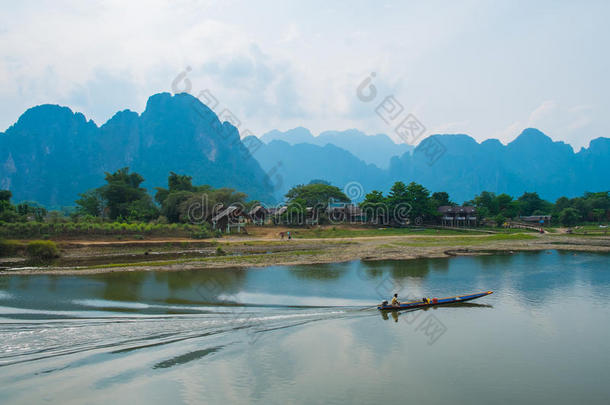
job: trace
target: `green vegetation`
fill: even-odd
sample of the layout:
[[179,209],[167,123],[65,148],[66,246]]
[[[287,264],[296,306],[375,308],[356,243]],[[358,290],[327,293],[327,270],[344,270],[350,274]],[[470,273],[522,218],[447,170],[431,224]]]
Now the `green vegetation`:
[[257,203],[256,201],[246,202],[247,195],[229,188],[225,188],[215,189],[208,185],[196,186],[192,185],[192,179],[190,176],[182,175],[171,172],[168,179],[168,188],[156,188],[155,200],[161,207],[161,215],[171,223],[183,223],[192,222],[202,223],[206,221],[210,221],[212,216],[217,213],[220,209],[228,207],[230,205],[241,205],[247,209]]
[[577,209],[571,208],[565,208],[560,212],[559,217],[559,222],[564,225],[567,226],[573,226],[578,223],[578,222],[580,218],[580,214]]
[[16,241],[0,239],[0,257],[8,257],[17,254],[21,247],[21,245],[17,242]]
[[499,226],[507,219],[512,219],[520,216],[541,215],[552,215],[552,223],[556,225],[571,226],[588,221],[595,221],[599,223],[610,220],[610,192],[586,193],[581,197],[569,199],[561,196],[554,204],[540,198],[537,193],[525,193],[516,200],[506,194],[498,194],[484,191],[472,200],[464,203],[466,205],[474,205],[477,209],[478,215],[483,218],[493,218]]
[[361,237],[388,236],[421,235],[481,235],[485,233],[470,230],[434,229],[393,228],[374,228],[370,227],[354,228],[325,228],[319,227],[317,228],[305,229],[293,231],[294,238],[338,238]]
[[[227,188],[215,189],[208,185],[192,185],[192,177],[171,172],[168,178],[168,188],[157,188],[154,201],[141,185],[145,178],[137,173],[130,173],[127,167],[105,175],[106,185],[81,194],[76,209],[71,212],[49,211],[35,202],[11,203],[12,193],[8,190],[0,190],[0,239],[29,238],[43,239],[69,237],[127,237],[141,239],[148,237],[188,237],[199,239],[222,236],[211,228],[211,217],[230,205],[239,205],[246,212],[259,202],[247,200],[246,194]],[[455,205],[446,192],[430,192],[420,184],[396,182],[385,196],[381,191],[370,191],[360,205],[363,214],[357,221],[396,226],[395,230],[370,228],[364,225],[361,229],[304,229],[291,233],[295,237],[317,237],[322,238],[361,236],[401,235],[416,232],[397,229],[405,224],[418,225],[438,223],[438,206]],[[532,215],[552,215],[552,225],[573,227],[587,223],[607,223],[610,218],[610,192],[585,193],[582,197],[572,198],[561,197],[554,204],[542,199],[534,192],[527,192],[516,199],[509,195],[484,191],[463,204],[476,206],[478,219],[491,219],[498,227],[509,220]],[[319,179],[306,185],[297,185],[286,194],[287,208],[280,221],[294,223],[290,218],[298,218],[297,224],[307,223],[304,219],[318,220],[321,225],[329,220],[326,209],[330,201],[348,203],[349,199],[340,189]],[[439,234],[438,230],[428,230],[432,234]]]
[[536,239],[536,236],[530,234],[515,233],[511,234],[496,234],[487,236],[455,237],[442,239],[429,237],[417,237],[407,241],[396,242],[392,245],[403,246],[417,246],[421,247],[432,246],[454,246],[477,245],[486,244],[497,241],[512,241]]
[[472,200],[464,203],[464,205],[472,205],[476,207],[478,215],[483,218],[493,218],[498,225],[502,225],[506,219],[511,219],[522,216],[550,214],[553,205],[551,203],[541,199],[537,193],[525,193],[516,200],[511,196],[504,193],[497,195],[493,192],[483,191]]
[[80,195],[82,198],[76,201],[80,213],[88,215],[106,217],[112,220],[148,221],[158,217],[158,210],[144,188],[139,187],[145,179],[137,173],[129,173],[129,168],[118,169],[115,173],[105,173],[105,179],[108,184]]
[[23,202],[15,206],[11,204],[12,193],[8,190],[0,190],[0,222],[14,222],[19,221],[24,222],[29,220],[42,221],[47,214],[47,210],[35,202]]
[[328,216],[326,210],[330,202],[348,203],[350,200],[345,193],[338,188],[327,183],[321,180],[315,180],[306,185],[297,185],[290,189],[286,195],[287,201],[286,211],[281,215],[280,222],[300,225],[307,222],[308,214],[308,207],[312,210],[309,214],[310,219],[316,217],[319,223],[328,223]]
[[201,258],[194,258],[174,260],[158,261],[150,261],[130,263],[115,263],[99,265],[85,266],[80,269],[101,269],[110,268],[133,267],[151,267],[176,265],[189,263],[208,262],[220,262],[236,264],[266,264],[270,263],[275,259],[296,256],[313,256],[318,255],[323,252],[323,249],[313,249],[309,250],[300,250],[285,252],[280,252],[265,254],[236,255],[216,256]]
[[25,252],[27,256],[31,259],[38,260],[48,260],[60,257],[59,249],[55,243],[51,241],[31,241],[26,247]]
[[350,202],[350,199],[337,187],[324,183],[317,182],[306,185],[299,185],[295,186],[288,191],[286,195],[288,206],[297,202],[301,204],[303,208],[308,207],[326,207],[329,201],[334,200],[340,202]]
[[76,222],[64,220],[65,222],[50,223],[46,222],[20,222],[10,223],[0,222],[0,237],[11,238],[36,238],[63,237],[89,237],[122,235],[127,236],[140,235],[161,237],[163,236],[184,237],[201,236],[197,238],[209,237],[212,235],[208,225],[146,223],[108,222]]
[[245,203],[246,195],[230,189],[214,189],[209,186],[192,186],[190,177],[171,173],[168,180],[169,189],[157,188],[156,199],[162,208],[157,207],[147,193],[140,185],[145,179],[137,173],[129,173],[129,168],[124,168],[112,173],[106,173],[106,185],[83,193],[76,202],[78,208],[68,216],[58,211],[47,212],[45,208],[31,202],[22,203],[15,206],[11,204],[12,193],[7,190],[0,190],[0,237],[12,238],[91,237],[113,236],[120,238],[127,236],[141,240],[146,236],[191,237],[195,239],[202,239],[221,235],[212,231],[209,222],[212,211],[226,205],[242,202],[246,206],[257,202]]
[[374,190],[366,195],[364,200],[360,206],[368,220],[386,224],[402,225],[408,220],[412,223],[434,220],[438,215],[437,208],[441,205],[446,205],[451,204],[448,194],[443,192],[435,193],[431,197],[429,191],[421,185],[413,182],[406,186],[403,182],[396,182],[391,188],[388,195],[384,196],[382,192]]
[[565,226],[572,226],[576,224],[580,224],[586,221],[599,223],[608,221],[610,218],[610,192],[603,192],[591,193],[589,192],[580,197],[569,199],[565,197],[559,198],[553,206],[552,213],[559,223]]

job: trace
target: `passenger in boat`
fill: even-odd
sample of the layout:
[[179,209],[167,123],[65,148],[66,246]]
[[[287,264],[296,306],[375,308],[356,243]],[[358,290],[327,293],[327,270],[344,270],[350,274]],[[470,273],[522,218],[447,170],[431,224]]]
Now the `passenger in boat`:
[[398,294],[395,293],[391,301],[391,305],[394,306],[400,306],[400,301],[398,299]]
[[423,303],[427,304],[431,301],[427,298],[425,297],[422,299]]

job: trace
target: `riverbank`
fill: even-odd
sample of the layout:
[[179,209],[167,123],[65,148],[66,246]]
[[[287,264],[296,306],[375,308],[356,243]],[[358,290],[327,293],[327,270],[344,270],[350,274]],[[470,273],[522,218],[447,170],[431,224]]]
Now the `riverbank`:
[[11,258],[0,260],[0,274],[84,274],[144,270],[171,271],[193,269],[255,267],[278,265],[294,265],[341,262],[356,260],[374,261],[383,260],[402,260],[420,258],[436,258],[469,255],[508,254],[519,251],[556,250],[598,252],[610,252],[610,237],[556,234],[514,233],[487,234],[479,232],[454,232],[442,233],[428,230],[417,233],[343,237],[310,237],[306,235],[290,240],[279,240],[274,232],[244,237],[237,236],[203,241],[187,239],[173,239],[86,241],[57,241],[63,256],[54,262],[43,265],[28,262],[21,258]]

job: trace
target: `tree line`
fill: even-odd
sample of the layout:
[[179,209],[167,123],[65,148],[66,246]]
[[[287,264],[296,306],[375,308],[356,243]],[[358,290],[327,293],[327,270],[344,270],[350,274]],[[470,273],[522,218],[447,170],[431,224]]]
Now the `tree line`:
[[[190,176],[169,172],[167,188],[157,187],[153,197],[141,185],[145,180],[140,174],[131,172],[127,167],[112,173],[105,173],[105,184],[79,195],[75,209],[69,214],[73,222],[100,222],[111,221],[120,223],[205,224],[222,208],[237,204],[247,211],[260,202],[248,200],[246,194],[230,188],[214,188],[208,185],[194,185]],[[484,190],[471,200],[464,202],[463,206],[475,206],[478,217],[492,219],[499,225],[510,219],[533,215],[551,215],[555,224],[570,226],[583,222],[606,221],[610,218],[610,192],[587,192],[583,196],[574,198],[561,197],[554,203],[544,200],[535,192],[527,192],[517,198],[504,193],[498,194]],[[414,182],[408,183],[395,182],[387,194],[376,190],[366,194],[359,206],[369,218],[373,215],[385,223],[396,224],[411,221],[434,222],[440,217],[439,206],[457,206],[446,192],[431,192],[422,185]],[[296,214],[305,216],[307,207],[326,207],[330,201],[348,204],[350,200],[342,190],[322,180],[315,180],[306,185],[296,185],[286,193],[286,215]],[[0,222],[7,223],[30,222],[57,222],[58,212],[50,212],[35,202],[23,202],[16,205],[11,204],[12,193],[7,190],[0,190]]]

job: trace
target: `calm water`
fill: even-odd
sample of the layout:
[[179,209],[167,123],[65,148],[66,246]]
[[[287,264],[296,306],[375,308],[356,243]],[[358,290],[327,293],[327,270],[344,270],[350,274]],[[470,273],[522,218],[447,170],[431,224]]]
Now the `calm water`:
[[[419,403],[569,403],[610,404],[610,255],[552,252],[496,256],[367,263],[357,262],[338,264],[253,269],[115,274],[88,276],[0,276],[0,403],[217,403],[372,403],[384,401]],[[399,317],[384,316],[370,307],[397,290],[401,297],[446,296],[494,289],[494,294],[465,305],[402,313]]]

